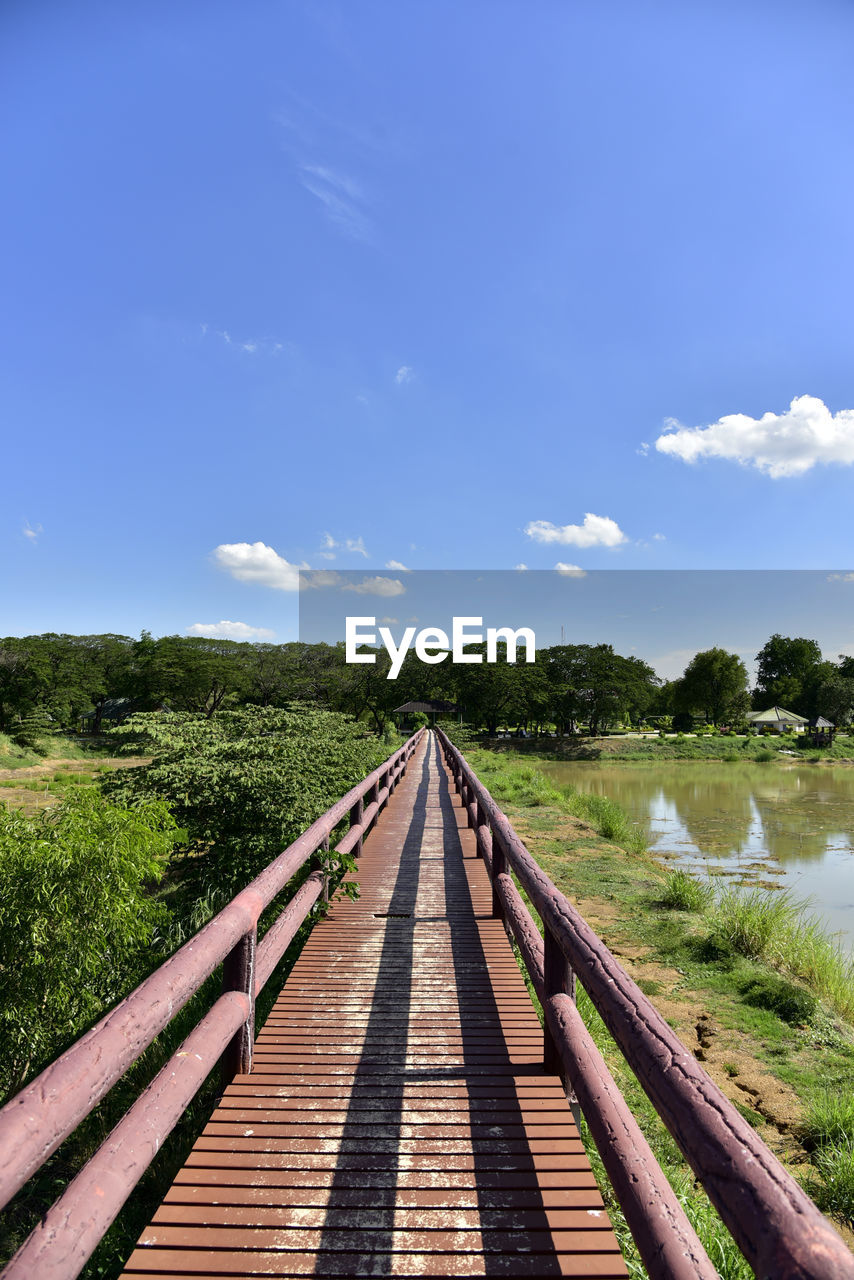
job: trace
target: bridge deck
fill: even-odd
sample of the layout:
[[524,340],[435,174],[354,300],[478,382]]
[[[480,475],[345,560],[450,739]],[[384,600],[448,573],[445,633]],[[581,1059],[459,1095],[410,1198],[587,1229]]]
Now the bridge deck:
[[623,1276],[627,1274],[558,1077],[543,1075],[541,1028],[501,924],[491,918],[491,890],[432,737],[427,735],[358,861],[359,901],[337,900],[326,920],[316,926],[257,1041],[254,1069],[231,1084],[127,1265],[126,1276],[139,1280],[179,1276]]

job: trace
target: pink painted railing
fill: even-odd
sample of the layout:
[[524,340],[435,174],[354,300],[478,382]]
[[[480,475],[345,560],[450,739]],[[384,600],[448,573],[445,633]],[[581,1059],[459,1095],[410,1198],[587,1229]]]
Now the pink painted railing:
[[309,875],[258,943],[257,930],[260,916],[313,854],[328,851],[331,832],[349,816],[350,827],[334,851],[341,855],[356,850],[392,794],[422,736],[423,729],[312,824],[212,920],[0,1111],[0,1209],[6,1204],[77,1127],[222,962],[223,992],[33,1231],[1,1274],[4,1280],[74,1280],[165,1140],[220,1058],[226,1080],[251,1070],[256,999],[314,904],[327,891],[328,879],[321,868]]
[[[702,1248],[583,1023],[574,1003],[574,978],[582,983],[606,1026],[748,1262],[761,1280],[854,1280],[854,1257],[835,1230],[719,1089],[569,901],[545,875],[468,763],[441,730],[436,731],[493,885],[493,914],[503,919],[516,940],[545,1014],[544,1057],[546,1068],[562,1074],[578,1100],[650,1277],[681,1280],[718,1275]],[[542,938],[510,873],[515,875],[543,922]]]

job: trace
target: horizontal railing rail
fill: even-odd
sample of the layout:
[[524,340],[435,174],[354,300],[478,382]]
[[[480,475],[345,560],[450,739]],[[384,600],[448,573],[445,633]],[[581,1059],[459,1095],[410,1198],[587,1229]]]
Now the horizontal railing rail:
[[[583,1023],[573,1001],[575,977],[582,983],[605,1025],[750,1265],[761,1280],[854,1280],[854,1257],[836,1231],[719,1089],[579,913],[537,865],[505,815],[445,733],[436,732],[493,884],[493,914],[503,919],[516,941],[545,1013],[544,1063],[564,1078],[577,1097],[642,1258],[652,1278],[717,1276]],[[513,879],[513,873],[543,922],[542,937]]]
[[317,900],[328,893],[328,873],[322,867],[310,873],[259,942],[256,933],[261,915],[314,853],[328,853],[331,833],[348,817],[350,827],[333,852],[340,855],[357,850],[392,794],[424,732],[420,731],[323,814],[201,930],[0,1110],[0,1207],[4,1206],[85,1118],[222,963],[223,992],[43,1218],[2,1272],[3,1280],[74,1280],[195,1094],[221,1058],[224,1080],[251,1071],[256,999]]

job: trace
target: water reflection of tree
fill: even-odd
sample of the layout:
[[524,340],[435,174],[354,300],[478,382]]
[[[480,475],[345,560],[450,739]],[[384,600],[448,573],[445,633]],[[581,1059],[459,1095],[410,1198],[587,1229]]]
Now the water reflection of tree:
[[573,773],[559,774],[575,785],[607,795],[622,805],[634,820],[649,822],[657,805],[666,804],[684,831],[702,855],[716,858],[767,853],[783,862],[791,860],[821,860],[830,846],[854,844],[854,772],[820,772],[814,768],[784,769],[767,765],[691,763],[685,762],[671,766],[640,766],[600,768],[569,766]]

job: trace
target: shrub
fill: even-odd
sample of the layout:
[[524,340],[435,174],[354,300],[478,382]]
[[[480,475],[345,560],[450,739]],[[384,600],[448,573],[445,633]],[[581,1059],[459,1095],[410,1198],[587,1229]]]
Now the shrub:
[[150,969],[149,944],[168,919],[168,911],[148,891],[160,878],[177,833],[166,805],[150,800],[126,809],[107,802],[93,787],[76,791],[60,805],[30,817],[0,808],[0,1092],[16,1090]]
[[112,734],[155,757],[149,765],[106,775],[101,786],[122,803],[151,798],[166,799],[186,834],[185,850],[195,855],[186,869],[196,894],[217,910],[333,803],[387,757],[388,751],[349,716],[296,704],[289,709],[253,708],[218,713],[213,717],[188,713],[165,716],[150,713],[134,716]]

